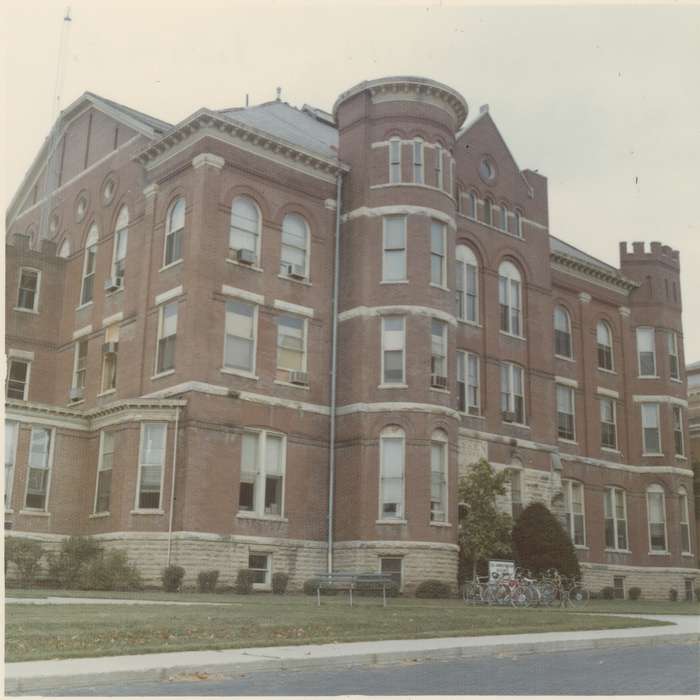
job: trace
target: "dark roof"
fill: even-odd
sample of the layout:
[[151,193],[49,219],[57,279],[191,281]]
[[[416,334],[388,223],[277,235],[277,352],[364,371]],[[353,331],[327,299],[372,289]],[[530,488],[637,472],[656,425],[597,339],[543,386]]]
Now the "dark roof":
[[165,132],[173,126],[169,123],[124,105],[91,92],[86,92],[85,95],[95,98],[116,109],[125,113],[149,126],[156,131],[161,132]]
[[550,235],[550,251],[557,253],[561,253],[580,260],[588,264],[605,270],[614,274],[619,273],[618,269],[584,252],[572,245],[560,239]]

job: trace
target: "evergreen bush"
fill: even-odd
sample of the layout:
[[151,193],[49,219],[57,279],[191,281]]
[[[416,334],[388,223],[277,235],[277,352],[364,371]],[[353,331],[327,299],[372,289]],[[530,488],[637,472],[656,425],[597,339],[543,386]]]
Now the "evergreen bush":
[[601,597],[606,600],[614,600],[615,591],[612,586],[605,586],[601,591]]
[[255,572],[250,569],[245,568],[238,570],[236,582],[236,592],[240,594],[248,594],[252,593],[255,574]]
[[215,592],[220,572],[217,570],[211,570],[199,572],[197,580],[197,590],[201,593],[206,593]]
[[5,539],[5,567],[10,560],[17,568],[19,586],[32,588],[41,569],[40,559],[44,556],[44,551],[42,545],[36,541],[22,538],[10,537]]
[[99,543],[90,536],[70,536],[62,542],[58,555],[48,554],[48,576],[53,585],[65,589],[78,589],[83,588],[82,582],[89,564],[101,555],[102,549]]
[[415,598],[435,598],[439,599],[451,597],[451,589],[449,585],[441,580],[429,579],[418,584],[415,593]]
[[638,600],[641,596],[642,591],[640,587],[631,587],[628,591],[628,596],[630,600]]
[[277,572],[272,575],[272,592],[275,594],[281,595],[286,593],[289,577],[286,573],[281,572]]
[[176,565],[171,565],[163,568],[161,575],[163,590],[167,592],[177,592],[180,590],[185,573],[185,569],[183,567]]
[[675,603],[678,599],[678,590],[674,588],[670,588],[669,593],[669,600]]

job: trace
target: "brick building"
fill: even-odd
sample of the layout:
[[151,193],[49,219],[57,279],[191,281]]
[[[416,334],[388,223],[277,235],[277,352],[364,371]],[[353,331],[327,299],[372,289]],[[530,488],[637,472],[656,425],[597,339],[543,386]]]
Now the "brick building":
[[700,526],[700,361],[690,364],[686,368],[687,383],[688,387],[690,452],[694,474],[694,480],[696,532]]
[[90,534],[126,550],[152,580],[168,561],[185,566],[190,582],[201,569],[218,568],[225,583],[242,567],[256,568],[259,587],[269,587],[271,571],[287,571],[294,587],[324,568],[391,571],[408,591],[426,577],[455,582],[457,566],[457,482],[469,465],[483,456],[511,477],[502,507],[514,512],[539,498],[563,517],[591,587],[640,585],[649,596],[690,585],[699,578],[688,440],[678,253],[659,243],[620,245],[620,268],[609,266],[548,233],[547,179],[533,170],[520,170],[486,107],[466,125],[467,103],[457,91],[431,80],[399,76],[361,83],[338,97],[331,114],[308,106],[298,110],[280,101],[239,109],[201,109],[174,126],[88,93],[64,110],[10,205],[7,220],[7,320],[6,527],[54,546],[67,534]]

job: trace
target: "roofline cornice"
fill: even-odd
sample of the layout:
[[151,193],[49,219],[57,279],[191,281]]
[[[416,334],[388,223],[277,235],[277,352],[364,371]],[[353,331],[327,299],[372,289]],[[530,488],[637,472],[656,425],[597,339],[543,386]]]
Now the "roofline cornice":
[[550,252],[550,259],[553,264],[557,265],[565,271],[571,271],[576,273],[580,276],[589,277],[593,282],[602,283],[616,291],[622,291],[627,294],[640,286],[638,282],[628,279],[621,275],[616,275],[608,271],[596,266],[560,252]]

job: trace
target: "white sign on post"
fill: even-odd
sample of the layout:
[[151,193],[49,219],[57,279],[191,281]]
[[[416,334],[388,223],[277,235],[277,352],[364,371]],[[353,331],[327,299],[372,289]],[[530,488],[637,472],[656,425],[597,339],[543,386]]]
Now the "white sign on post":
[[489,560],[489,579],[492,581],[498,580],[506,576],[513,577],[515,573],[515,566],[514,561],[498,560]]

